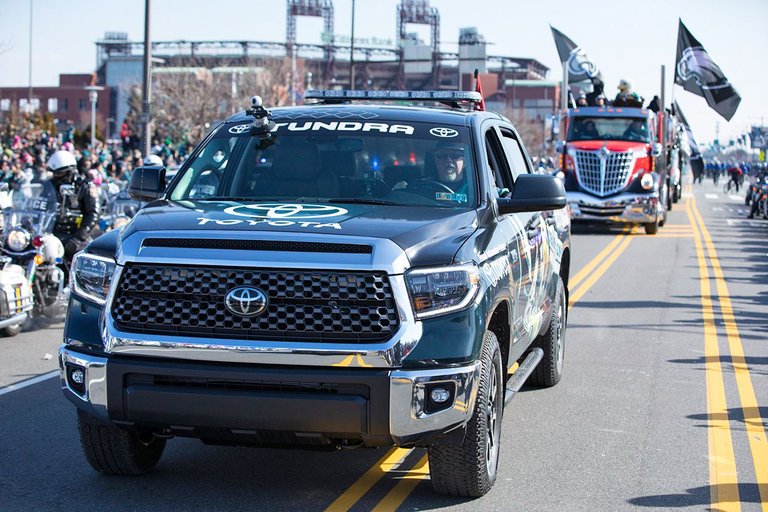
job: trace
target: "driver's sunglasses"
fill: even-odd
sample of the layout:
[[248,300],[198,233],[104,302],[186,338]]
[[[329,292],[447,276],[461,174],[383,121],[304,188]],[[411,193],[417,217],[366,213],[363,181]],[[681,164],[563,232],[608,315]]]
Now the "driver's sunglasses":
[[439,160],[448,160],[448,159],[456,161],[464,158],[464,154],[463,151],[447,151],[435,153],[435,158]]

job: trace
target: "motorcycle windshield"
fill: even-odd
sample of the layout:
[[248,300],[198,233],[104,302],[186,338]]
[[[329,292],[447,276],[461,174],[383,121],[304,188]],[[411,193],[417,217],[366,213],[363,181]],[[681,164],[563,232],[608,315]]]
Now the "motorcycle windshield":
[[33,234],[43,234],[52,232],[55,223],[58,204],[55,192],[52,186],[39,183],[23,184],[19,189],[11,190],[9,203],[4,212],[4,218],[7,231],[14,227],[21,227]]

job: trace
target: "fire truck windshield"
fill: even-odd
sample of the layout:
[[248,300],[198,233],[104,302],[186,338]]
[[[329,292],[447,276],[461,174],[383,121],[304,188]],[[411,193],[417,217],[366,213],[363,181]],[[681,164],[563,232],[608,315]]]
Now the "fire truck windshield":
[[650,142],[650,132],[647,119],[638,117],[598,117],[578,116],[570,119],[567,140],[572,141],[603,140],[619,140],[641,142]]

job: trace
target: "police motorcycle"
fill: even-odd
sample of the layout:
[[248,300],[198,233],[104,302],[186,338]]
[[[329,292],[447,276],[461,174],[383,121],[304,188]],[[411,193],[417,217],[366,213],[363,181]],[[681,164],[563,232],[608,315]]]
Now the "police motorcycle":
[[[16,311],[22,310],[27,315],[34,317],[55,317],[62,314],[66,306],[68,295],[64,265],[64,248],[60,240],[52,233],[57,218],[59,206],[55,197],[45,192],[46,188],[42,183],[26,183],[11,192],[3,211],[4,222],[2,255],[7,261],[5,269],[9,269],[9,273],[23,276],[25,283],[13,291],[13,297],[8,299],[9,304],[13,302]],[[5,327],[5,333],[11,335],[18,333],[23,324],[22,320]],[[64,185],[61,194],[66,198],[74,193],[74,187]]]

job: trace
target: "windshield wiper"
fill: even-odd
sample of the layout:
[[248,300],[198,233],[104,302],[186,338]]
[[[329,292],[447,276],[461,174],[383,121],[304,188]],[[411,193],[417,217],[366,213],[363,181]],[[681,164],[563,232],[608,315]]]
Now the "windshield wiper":
[[401,203],[373,198],[368,199],[364,198],[331,198],[326,201],[331,203],[350,204],[360,204],[383,205],[393,205],[397,206]]

